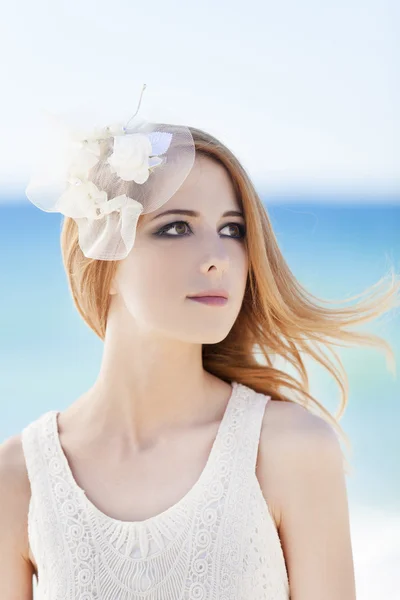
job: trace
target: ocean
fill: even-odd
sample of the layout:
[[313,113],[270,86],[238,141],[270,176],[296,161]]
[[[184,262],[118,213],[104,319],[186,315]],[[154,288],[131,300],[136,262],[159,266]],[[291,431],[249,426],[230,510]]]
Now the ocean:
[[[1,274],[0,321],[0,443],[47,410],[65,408],[95,381],[101,360],[102,343],[80,318],[72,302],[62,264],[59,242],[61,215],[45,213],[27,203],[5,203],[0,201],[0,260]],[[347,456],[353,472],[347,479],[349,506],[358,600],[393,597],[400,587],[400,467],[400,315],[398,310],[358,329],[381,335],[392,344],[397,360],[397,379],[388,369],[384,355],[381,351],[364,346],[338,350],[349,377],[349,397],[347,409],[340,423],[352,442],[352,454]],[[382,278],[392,264],[400,273],[400,198],[390,203],[380,198],[365,203],[344,198],[303,197],[283,198],[263,197],[284,257],[300,282],[315,295],[324,299],[338,300],[359,294]],[[331,377],[315,364],[309,361],[311,392],[333,413],[339,407],[339,391]]]

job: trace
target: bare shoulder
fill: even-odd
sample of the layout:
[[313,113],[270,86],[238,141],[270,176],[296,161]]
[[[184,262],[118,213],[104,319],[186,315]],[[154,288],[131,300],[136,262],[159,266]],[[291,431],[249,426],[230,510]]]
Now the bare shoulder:
[[0,521],[2,524],[1,529],[4,533],[3,525],[7,524],[7,529],[10,533],[17,544],[21,554],[26,560],[29,560],[29,548],[27,528],[27,523],[29,503],[31,494],[29,482],[22,445],[22,438],[21,434],[16,434],[6,439],[0,446]]
[[271,401],[266,406],[260,443],[262,467],[261,471],[267,482],[266,492],[277,515],[279,534],[289,577],[291,592],[296,598],[355,599],[355,583],[350,528],[349,510],[344,467],[344,457],[336,429],[323,418],[294,403]]
[[260,482],[260,486],[266,499],[278,529],[281,523],[284,501],[287,497],[288,483],[296,472],[299,473],[299,464],[313,464],[317,455],[323,460],[324,454],[331,453],[338,458],[341,451],[337,435],[332,426],[321,417],[312,413],[304,407],[293,402],[285,402],[270,399],[267,403],[263,418],[259,446],[257,474]]
[[28,500],[30,493],[30,487],[22,445],[22,434],[17,434],[8,438],[0,444],[0,480],[4,492],[6,486],[14,491],[23,492],[28,493]]
[[269,400],[264,414],[262,426],[263,437],[269,440],[286,444],[297,443],[299,439],[310,440],[317,438],[320,439],[332,439],[336,434],[332,426],[321,417],[311,412],[304,407],[294,402],[286,402],[275,400]]

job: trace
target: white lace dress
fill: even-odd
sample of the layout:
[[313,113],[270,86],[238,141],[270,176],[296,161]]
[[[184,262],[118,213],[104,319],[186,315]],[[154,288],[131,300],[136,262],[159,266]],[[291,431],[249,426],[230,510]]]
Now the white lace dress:
[[22,432],[22,442],[31,488],[28,523],[29,543],[38,566],[38,582],[34,600],[288,600],[290,596],[287,572],[280,540],[257,479],[255,470],[261,426],[265,407],[270,397],[232,381],[232,392],[206,465],[199,479],[183,498],[165,511],[143,521],[131,522],[117,520],[101,512],[86,496],[75,480],[61,445],[58,433],[58,411],[49,411],[28,425]]

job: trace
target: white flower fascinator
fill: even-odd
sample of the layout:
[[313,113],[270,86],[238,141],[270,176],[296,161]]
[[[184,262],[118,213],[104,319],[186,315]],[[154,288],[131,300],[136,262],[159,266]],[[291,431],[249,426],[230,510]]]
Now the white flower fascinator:
[[[126,257],[134,245],[137,223],[140,215],[154,211],[168,201],[180,187],[193,167],[195,158],[195,146],[190,130],[184,126],[162,124],[139,120],[128,126],[139,110],[141,96],[138,109],[126,124],[118,123],[102,127],[96,126],[89,129],[69,123],[53,115],[47,115],[50,136],[42,138],[42,151],[32,170],[30,179],[25,191],[27,198],[36,206],[45,212],[59,212],[76,220],[79,233],[79,244],[86,257],[103,260],[120,260]],[[108,197],[107,189],[114,190],[112,198]]]

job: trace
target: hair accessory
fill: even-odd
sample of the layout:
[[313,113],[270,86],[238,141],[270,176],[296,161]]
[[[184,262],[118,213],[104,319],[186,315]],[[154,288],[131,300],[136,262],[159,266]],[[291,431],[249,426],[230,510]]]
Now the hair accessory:
[[[181,186],[194,165],[195,149],[193,138],[189,129],[184,126],[153,123],[142,119],[129,126],[139,110],[141,99],[146,85],[144,83],[136,112],[126,124],[116,123],[103,127],[95,126],[91,128],[68,124],[57,116],[46,113],[49,137],[42,143],[42,150],[32,170],[30,179],[25,191],[27,198],[36,206],[46,212],[58,212],[75,220],[78,226],[80,247],[86,257],[101,260],[121,260],[127,256],[134,244],[139,216],[156,210],[170,199]],[[113,189],[113,197],[108,197],[107,189]]]

